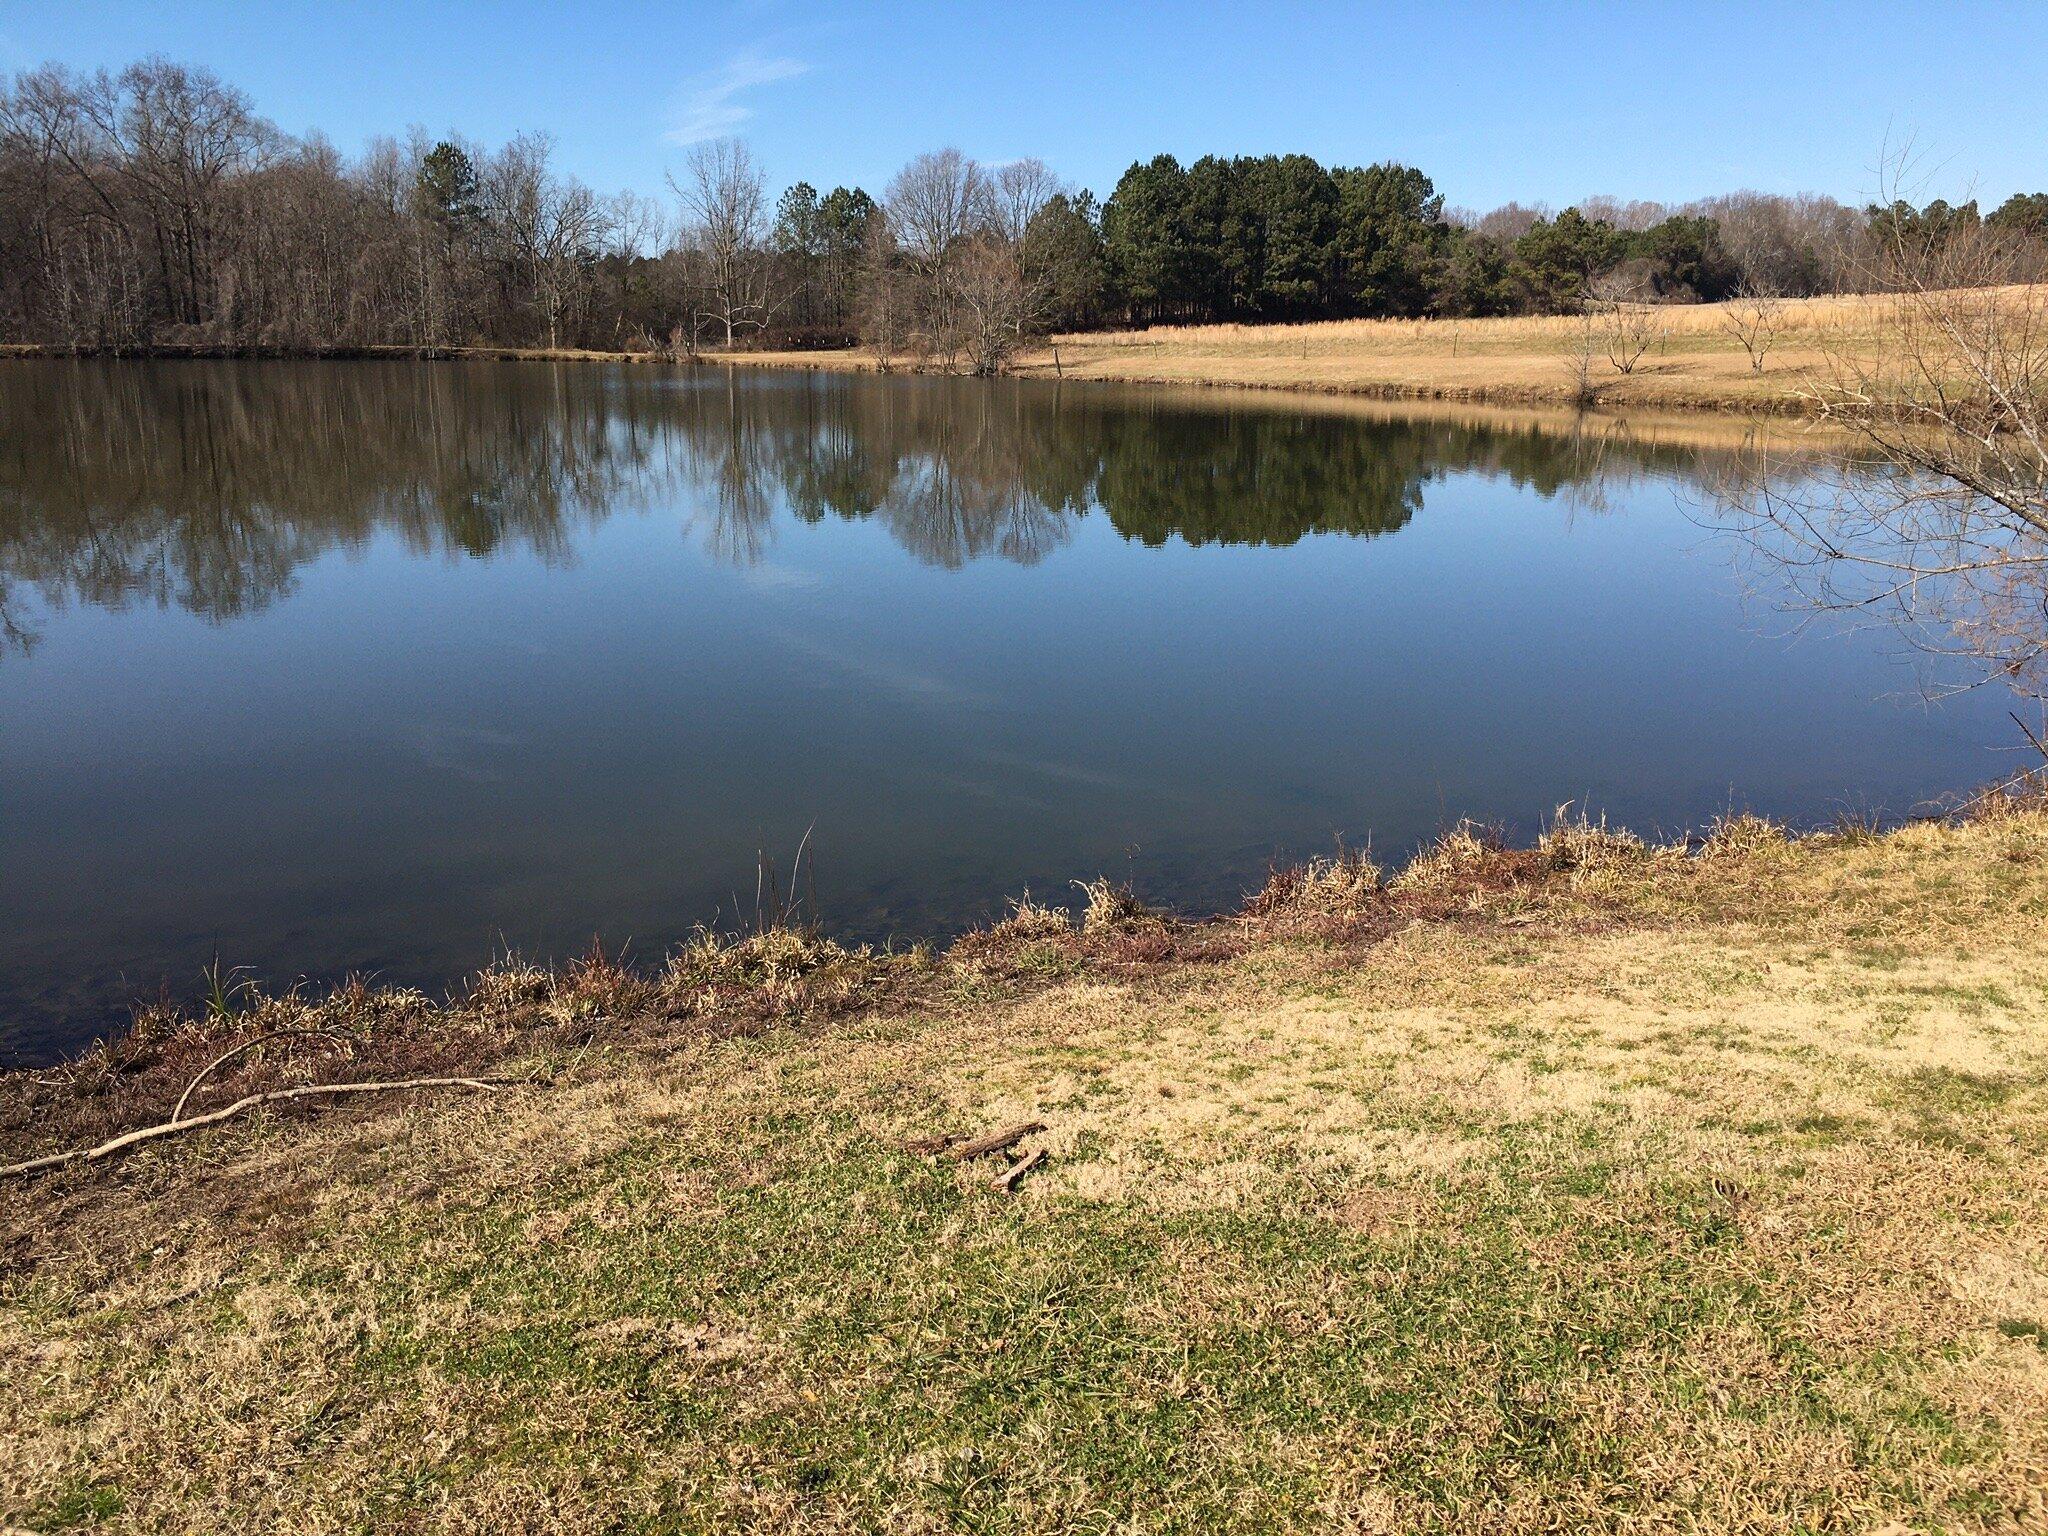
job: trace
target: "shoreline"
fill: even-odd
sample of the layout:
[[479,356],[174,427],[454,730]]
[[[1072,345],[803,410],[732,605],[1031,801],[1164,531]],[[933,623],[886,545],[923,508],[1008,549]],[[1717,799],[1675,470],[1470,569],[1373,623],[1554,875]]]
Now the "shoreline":
[[[1696,399],[1672,402],[1604,397],[1584,408],[1511,390],[1430,390],[1207,379],[1056,375],[1044,368],[1029,365],[997,376],[1001,381],[1053,387],[1123,390],[1205,406],[1352,415],[1383,422],[1434,420],[1506,430],[1538,430],[1554,436],[1582,436],[1589,426],[1641,441],[1707,449],[1764,447],[1797,450],[1854,445],[1853,434],[1788,400],[1778,408]],[[163,348],[150,351],[89,352],[15,345],[0,347],[0,367],[9,362],[77,360],[106,363],[197,362],[453,362],[617,366],[681,372],[712,368],[880,377],[871,357],[848,350],[787,353],[706,353],[693,360],[669,360],[652,354],[518,348],[362,348],[322,351]],[[899,367],[888,377],[969,381],[968,375]]]
[[[1148,1507],[1181,1527],[1312,1528],[1330,1509],[1368,1498],[1377,1529],[1586,1528],[1677,1510],[1702,1531],[1824,1523],[1847,1507],[1933,1529],[2016,1529],[2042,1512],[2048,1435],[2048,1159],[2048,805],[2001,796],[1943,821],[1795,836],[1746,816],[1720,822],[1698,846],[1649,847],[1594,823],[1558,822],[1534,847],[1502,848],[1461,827],[1384,879],[1355,858],[1280,873],[1233,918],[1183,925],[1100,885],[1081,924],[1029,905],[944,954],[864,955],[788,929],[693,948],[653,979],[593,956],[555,973],[501,965],[447,1009],[392,990],[238,1001],[229,1020],[164,1020],[128,1049],[0,1085],[0,1144],[10,1160],[166,1117],[195,1077],[189,1128],[103,1160],[8,1180],[0,1206],[0,1369],[24,1389],[0,1402],[0,1521],[52,1530],[86,1510],[115,1530],[212,1528],[225,1508],[258,1527],[504,1529],[509,1511],[600,1529],[624,1516],[672,1529],[943,1528],[966,1507],[1007,1528],[1068,1528],[1063,1511]],[[396,1087],[347,1100],[251,1099],[341,1081]],[[966,1447],[999,1478],[940,1483]]]
[[[1394,405],[1445,405],[1600,414],[1636,411],[1794,423],[1818,417],[1812,401],[1797,391],[1726,393],[1665,387],[1645,379],[1604,380],[1585,404],[1576,404],[1565,384],[1501,382],[1465,384],[1369,379],[1263,379],[1224,372],[1209,375],[1148,371],[1142,368],[1056,363],[1050,347],[1024,353],[997,377],[1071,383],[1246,392],[1286,399],[1331,399]],[[656,353],[544,347],[363,345],[323,348],[204,346],[156,346],[140,348],[75,348],[15,342],[0,346],[0,360],[131,362],[195,361],[342,362],[358,361],[580,363],[665,367],[679,370],[724,367],[878,376],[968,378],[972,375],[907,361],[885,370],[862,348],[706,351],[689,358],[669,358]],[[1060,339],[1063,347],[1090,340],[1085,336]]]
[[[1630,380],[1604,382],[1584,405],[1574,405],[1568,386],[1504,383],[1461,385],[1381,380],[1272,380],[1226,375],[1205,376],[1102,367],[1089,371],[1053,362],[1049,351],[1033,351],[1004,369],[998,377],[1075,385],[1108,384],[1139,388],[1238,392],[1302,400],[1331,399],[1390,405],[1445,405],[1597,415],[1634,411],[1791,423],[1817,421],[1820,412],[1808,398],[1796,392],[1719,395],[1704,391],[1663,389]],[[853,348],[827,351],[708,353],[701,361],[761,369],[911,377],[972,377],[942,369],[903,365],[882,371],[872,356]]]
[[[1064,333],[1032,341],[1004,366],[999,377],[1254,392],[1285,398],[1519,409],[1629,411],[1795,423],[1815,420],[1836,366],[1878,366],[1899,341],[1901,321],[1895,295],[1845,294],[1778,301],[1763,332],[1743,301],[1655,306],[1638,344],[1625,346],[1610,336],[1600,315],[1200,324]],[[212,346],[82,349],[19,343],[0,345],[0,357],[253,358],[397,359],[645,364],[954,376],[907,351],[889,371],[860,346],[798,350],[739,349],[674,359],[650,352],[506,346],[291,348]],[[1983,291],[1995,304],[2001,294],[2031,295],[2028,287]]]
[[[1072,882],[1082,897],[1072,908],[1009,898],[1007,917],[953,935],[874,944],[841,940],[816,927],[769,924],[747,932],[700,929],[651,973],[595,946],[587,954],[545,965],[511,953],[490,967],[445,983],[439,1003],[415,986],[376,987],[354,976],[338,984],[267,991],[256,981],[231,981],[212,1002],[135,999],[130,1029],[87,1041],[70,1054],[34,1065],[0,1065],[0,1164],[20,1149],[21,1116],[9,1117],[10,1099],[26,1080],[72,1075],[137,1052],[155,1061],[161,1040],[181,1040],[180,1055],[236,1039],[250,1022],[365,1008],[371,1016],[407,1015],[417,1025],[466,1022],[464,1012],[510,1010],[572,997],[571,1014],[696,1019],[732,1006],[753,1017],[798,1017],[819,1003],[825,1019],[871,1005],[906,979],[921,983],[1019,942],[1076,939],[1081,962],[1208,963],[1275,939],[1291,941],[1306,931],[1352,943],[1376,943],[1403,924],[1455,922],[1501,898],[1540,905],[1578,893],[1578,874],[1588,864],[1671,873],[1730,846],[1855,847],[1920,828],[1962,825],[1982,815],[2048,814],[2048,784],[2024,777],[1960,800],[1954,810],[1907,818],[1886,829],[1855,821],[1799,828],[1741,811],[1668,842],[1646,842],[1605,822],[1559,818],[1531,844],[1506,842],[1494,828],[1462,819],[1395,871],[1349,851],[1274,868],[1236,910],[1186,917],[1107,877]],[[1116,936],[1106,953],[1088,940]]]

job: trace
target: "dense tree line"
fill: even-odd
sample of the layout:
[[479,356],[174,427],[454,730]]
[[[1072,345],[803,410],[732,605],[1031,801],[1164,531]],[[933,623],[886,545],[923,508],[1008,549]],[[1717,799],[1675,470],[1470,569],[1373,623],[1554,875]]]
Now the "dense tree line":
[[0,91],[0,321],[10,339],[115,348],[174,343],[299,348],[384,343],[429,346],[476,340],[562,345],[614,338],[654,308],[640,245],[650,231],[649,211],[634,197],[606,198],[552,168],[547,138],[526,134],[495,150],[453,141],[380,141],[351,162],[320,138],[291,139],[255,113],[247,98],[204,71],[152,59],[115,74],[78,75],[52,66],[22,75]]
[[[1199,160],[1186,167],[1162,155],[1127,170],[1104,207],[1103,229],[1110,291],[1127,318],[1138,321],[1244,321],[1348,317],[1471,316],[1571,312],[1590,300],[1719,301],[1744,291],[1797,296],[1881,286],[1887,227],[1902,222],[1917,236],[1936,238],[1980,223],[1975,204],[1851,208],[1824,197],[1739,193],[1678,207],[1597,199],[1558,212],[1512,204],[1482,216],[1448,208],[1424,172],[1395,164],[1327,170],[1305,155]],[[2022,194],[1980,221],[1985,226],[2041,240],[2048,237],[2048,194]]]
[[293,349],[481,344],[656,349],[684,352],[774,338],[790,344],[861,339],[888,365],[900,355],[991,373],[1030,335],[1102,324],[1560,312],[1615,298],[1668,302],[1842,291],[1883,283],[1881,252],[1903,231],[1922,244],[1972,229],[2048,241],[2048,193],[2017,195],[1986,216],[1973,203],[1853,209],[1827,198],[1740,193],[1678,207],[1595,199],[1558,212],[1512,204],[1483,215],[1451,209],[1423,171],[1395,164],[1328,168],[1302,154],[1134,163],[1102,204],[1034,159],[987,168],[951,149],[916,157],[881,193],[796,183],[771,205],[766,175],[739,143],[700,145],[671,178],[672,206],[627,193],[605,197],[553,167],[549,140],[530,133],[495,148],[421,134],[375,142],[352,160],[318,137],[292,138],[258,115],[248,97],[205,71],[151,58],[116,74],[42,67],[0,85],[0,339],[112,350],[173,345]]

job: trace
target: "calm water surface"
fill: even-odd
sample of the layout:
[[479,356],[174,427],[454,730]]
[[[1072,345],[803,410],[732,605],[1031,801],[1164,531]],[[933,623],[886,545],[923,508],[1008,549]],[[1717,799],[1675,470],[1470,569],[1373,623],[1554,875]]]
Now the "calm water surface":
[[437,988],[507,947],[556,958],[600,935],[651,959],[699,922],[751,916],[758,849],[788,857],[808,828],[826,924],[864,938],[942,934],[1102,871],[1193,911],[1232,905],[1273,861],[1367,840],[1391,856],[1464,814],[1527,831],[1567,799],[1646,832],[1696,825],[1732,804],[1809,822],[1843,809],[1900,811],[2000,771],[2009,726],[1991,694],[1930,709],[1884,631],[1792,633],[1698,512],[1713,456],[1533,430],[1510,432],[1092,387],[503,365],[10,363],[0,369],[0,1053],[32,1060],[77,1047],[161,985],[188,996],[214,953],[274,983],[362,971]]

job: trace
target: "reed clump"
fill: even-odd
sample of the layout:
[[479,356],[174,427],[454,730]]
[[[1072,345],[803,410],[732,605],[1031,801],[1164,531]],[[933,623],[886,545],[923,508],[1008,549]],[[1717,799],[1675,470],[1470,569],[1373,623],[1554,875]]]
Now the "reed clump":
[[1086,903],[1082,913],[1081,932],[1088,936],[1127,934],[1139,930],[1159,929],[1165,925],[1163,915],[1140,899],[1129,882],[1114,882],[1104,876],[1091,881],[1076,881],[1076,886],[1084,895]]
[[1249,898],[1243,911],[1246,919],[1266,925],[1356,923],[1378,915],[1385,910],[1385,873],[1368,852],[1340,848],[1332,855],[1316,857],[1298,865],[1274,867],[1264,886]]
[[1387,882],[1387,891],[1398,896],[1439,896],[1464,892],[1478,876],[1486,872],[1503,846],[1495,832],[1463,819],[1441,835]]
[[1712,823],[1701,845],[1701,856],[1710,859],[1745,858],[1783,850],[1791,840],[1787,829],[1782,825],[1748,811],[1723,814]]

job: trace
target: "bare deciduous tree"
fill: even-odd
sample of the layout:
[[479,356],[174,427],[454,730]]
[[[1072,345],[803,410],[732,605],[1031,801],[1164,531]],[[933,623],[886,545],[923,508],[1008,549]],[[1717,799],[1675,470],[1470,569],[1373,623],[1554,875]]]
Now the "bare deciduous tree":
[[595,194],[578,180],[556,176],[549,167],[552,143],[546,135],[520,134],[488,161],[481,180],[486,208],[529,281],[548,346],[560,346],[562,326],[587,291],[593,264],[606,232],[605,213]]
[[613,279],[613,319],[611,335],[615,346],[626,339],[629,326],[633,328],[636,345],[659,347],[633,314],[635,307],[633,291],[634,274],[640,263],[666,243],[669,222],[655,201],[627,191],[604,200],[603,209],[605,231],[604,254]]
[[1056,197],[1067,193],[1067,187],[1049,167],[1034,157],[1009,162],[997,168],[990,180],[988,194],[990,227],[999,238],[1013,246],[1021,245],[1032,222]]
[[1572,332],[1563,354],[1563,363],[1572,405],[1584,410],[1598,403],[1598,392],[1593,380],[1595,360],[1599,352],[1599,341],[1594,314],[1589,308],[1579,317],[1579,322]]
[[1594,282],[1588,304],[1600,315],[1605,354],[1618,372],[1625,376],[1631,375],[1658,336],[1655,306],[1648,302],[1641,287],[1617,272]]
[[917,156],[889,183],[883,205],[899,260],[911,278],[916,314],[915,327],[928,349],[950,365],[957,360],[962,346],[957,285],[957,257],[965,241],[988,227],[992,217],[992,189],[984,171],[954,148]]
[[983,376],[997,374],[1016,352],[1034,313],[1032,286],[1027,281],[1015,246],[993,234],[967,241],[958,252],[955,277],[962,348],[971,372]]
[[741,331],[766,329],[778,306],[775,265],[768,246],[769,218],[765,175],[743,143],[725,138],[701,144],[690,152],[682,179],[668,178],[682,206],[686,228],[685,248],[697,268],[702,297],[700,317],[723,329],[725,346],[732,346]]
[[129,67],[116,77],[100,71],[78,95],[79,110],[111,154],[118,177],[126,183],[147,219],[147,238],[162,283],[181,321],[200,325],[206,310],[205,280],[213,274],[216,243],[225,231],[224,183],[262,164],[278,144],[276,129],[255,116],[248,98],[207,72],[153,58]]
[[1968,686],[1996,677],[2037,696],[2048,694],[2048,289],[2009,282],[2033,257],[2019,237],[1984,227],[1932,232],[1892,221],[1878,232],[1872,285],[1888,292],[1876,352],[1832,343],[1807,394],[1821,417],[1855,435],[1865,452],[1833,468],[1787,475],[1766,458],[1755,463],[1724,499],[1736,525],[1790,578],[1802,602],[1827,613],[1888,614],[1929,651],[1966,658],[1975,668]]
[[985,172],[954,148],[916,156],[889,184],[883,201],[897,245],[908,263],[922,272],[942,269],[958,243],[989,219],[991,190]]
[[1754,372],[1762,373],[1769,352],[1783,327],[1785,301],[1767,281],[1745,280],[1735,297],[1726,304],[1723,314],[1723,326],[1745,350]]
[[860,331],[863,340],[875,356],[878,372],[889,373],[903,345],[909,307],[904,274],[899,265],[894,239],[887,216],[878,210],[871,220],[864,245],[857,287]]

